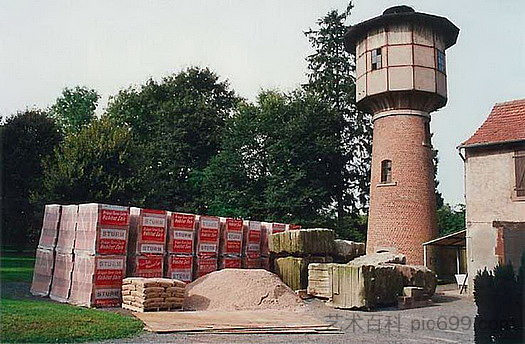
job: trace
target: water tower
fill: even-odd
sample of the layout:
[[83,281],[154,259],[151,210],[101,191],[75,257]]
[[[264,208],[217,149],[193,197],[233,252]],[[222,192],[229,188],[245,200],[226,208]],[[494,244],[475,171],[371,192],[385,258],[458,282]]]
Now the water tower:
[[447,101],[446,68],[445,50],[455,44],[460,30],[446,18],[418,12],[407,6],[397,6],[388,9],[381,15],[350,27],[345,36],[345,49],[356,56],[356,97],[358,108],[373,114],[373,139],[367,253],[383,251],[395,251],[406,254],[408,264],[424,264],[422,243],[437,237],[436,221],[435,188],[432,158],[430,126],[430,113],[444,106]]

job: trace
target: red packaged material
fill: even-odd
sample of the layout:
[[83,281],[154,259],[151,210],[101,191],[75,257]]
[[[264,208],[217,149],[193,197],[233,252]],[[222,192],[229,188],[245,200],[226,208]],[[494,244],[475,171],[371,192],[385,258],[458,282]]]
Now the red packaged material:
[[254,255],[259,256],[261,252],[261,223],[257,221],[244,221],[244,245],[243,254],[247,256],[252,256]]
[[59,224],[60,222],[61,206],[56,204],[51,204],[49,205],[45,205],[43,221],[38,248],[54,250],[56,246],[56,240],[57,242]]
[[163,271],[164,255],[136,255],[128,257],[128,263],[127,267],[128,271],[127,276],[137,277],[152,278],[163,277]]
[[73,253],[73,250],[75,241],[78,211],[78,205],[65,205],[61,207],[61,214],[59,224],[59,228],[57,240],[56,245],[56,251],[65,254],[69,254]]
[[188,283],[193,280],[193,263],[194,257],[185,255],[168,255],[167,270],[167,277],[172,279],[176,279]]
[[168,252],[172,254],[183,254],[192,255],[194,252],[195,229],[196,223],[196,216],[192,214],[187,214],[171,212],[169,214],[170,221],[169,228]]
[[248,269],[257,269],[261,267],[261,260],[259,256],[244,256],[246,257],[242,257],[242,267]]
[[301,226],[299,225],[293,224],[289,224],[288,226],[288,230],[300,230],[301,228]]
[[32,295],[43,296],[48,296],[50,291],[53,274],[54,260],[54,251],[45,249],[38,248],[36,251],[36,256],[34,268],[33,277],[32,283],[30,291]]
[[219,269],[232,268],[241,268],[242,266],[241,261],[241,257],[233,256],[221,256],[219,259]]
[[268,234],[273,234],[282,232],[286,231],[286,225],[281,223],[272,223],[271,226],[271,232]]
[[79,205],[76,235],[74,250],[76,254],[93,254],[120,255],[126,255],[129,226],[129,207],[91,203]]
[[195,278],[198,278],[203,276],[209,273],[217,270],[217,267],[218,259],[213,257],[196,257],[195,262]]
[[198,221],[197,238],[197,243],[196,252],[198,256],[203,257],[217,257],[218,253],[220,224],[220,220],[218,217],[208,216],[200,216]]
[[221,219],[221,233],[220,248],[219,253],[222,255],[236,255],[240,256],[242,253],[243,225],[243,221],[240,219],[227,218],[225,219]]
[[128,254],[164,254],[165,249],[167,222],[167,212],[162,210],[143,209],[134,207],[130,208],[130,228],[129,235]]
[[121,290],[122,280],[125,276],[126,265],[124,256],[119,256],[115,255],[105,256],[76,255],[72,278],[71,291],[69,299],[71,303],[88,307],[112,307],[121,305],[121,294],[115,290]]
[[49,293],[50,298],[56,301],[63,302],[67,302],[69,298],[70,294],[71,281],[74,261],[73,260],[73,254],[61,253],[57,252],[55,256],[55,260],[53,272],[53,276],[50,294]]

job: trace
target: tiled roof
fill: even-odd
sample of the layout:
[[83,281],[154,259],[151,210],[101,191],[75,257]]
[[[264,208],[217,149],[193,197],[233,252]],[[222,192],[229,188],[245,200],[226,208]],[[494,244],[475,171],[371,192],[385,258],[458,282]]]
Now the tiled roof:
[[478,130],[466,141],[461,144],[461,147],[482,144],[489,144],[511,142],[525,140],[525,99],[520,99],[496,104],[492,110],[488,117]]

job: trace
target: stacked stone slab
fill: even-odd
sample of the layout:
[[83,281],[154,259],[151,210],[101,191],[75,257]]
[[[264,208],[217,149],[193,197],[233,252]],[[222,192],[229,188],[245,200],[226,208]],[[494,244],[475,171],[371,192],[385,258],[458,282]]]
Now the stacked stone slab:
[[127,275],[137,277],[160,278],[163,276],[163,272],[167,225],[167,212],[162,210],[144,209],[133,207],[130,210],[130,226],[128,250]]
[[46,205],[44,211],[43,223],[38,246],[36,253],[32,284],[30,291],[33,295],[40,296],[48,296],[50,291],[53,274],[55,255],[56,240],[58,235],[58,231],[61,211],[61,205],[51,204],[53,205]]
[[242,267],[252,269],[261,267],[261,232],[262,230],[260,221],[245,220],[243,223],[243,242],[242,263]]
[[356,242],[352,241],[336,239],[335,241],[334,254],[334,262],[341,263],[346,263],[357,257],[364,255],[366,250],[365,243]]
[[173,212],[168,212],[169,225],[168,236],[166,270],[165,276],[171,279],[176,279],[188,283],[193,280],[193,272],[195,248],[196,215]]
[[218,266],[218,257],[220,228],[220,221],[219,217],[211,216],[198,216],[196,246],[196,255],[194,267],[194,279],[195,279],[217,270]]
[[307,289],[308,283],[308,264],[316,262],[332,262],[332,256],[334,252],[334,245],[335,235],[333,230],[315,228],[317,229],[301,229],[272,234],[269,241],[269,249],[275,257],[273,267],[274,271],[283,281],[286,284],[294,290]]
[[126,270],[126,257],[130,220],[130,212],[129,207],[92,203],[79,205],[76,237],[74,246],[75,260],[72,277],[71,290],[69,301],[74,304],[89,307],[115,307],[121,305],[121,286]]
[[270,235],[286,231],[286,224],[266,222],[262,222],[261,225],[261,268],[268,270],[270,270],[270,258],[269,243],[269,239]]
[[241,259],[243,244],[243,219],[225,218],[220,218],[220,234],[219,257],[219,269],[228,268],[241,268]]
[[308,294],[318,297],[328,299],[330,306],[347,309],[358,308],[372,309],[381,306],[393,305],[398,303],[404,287],[418,287],[429,298],[433,295],[436,285],[436,276],[426,267],[405,265],[406,259],[404,255],[387,252],[358,257],[347,264],[313,264],[309,265],[308,286]]
[[133,277],[124,279],[122,285],[122,308],[128,309],[137,312],[153,311],[177,309],[181,309],[184,299],[185,282],[177,280],[164,278],[137,278]]
[[74,260],[73,252],[77,223],[78,209],[78,205],[63,205],[61,208],[61,213],[55,251],[55,258],[51,288],[49,295],[51,299],[61,302],[67,302],[69,298],[71,285]]

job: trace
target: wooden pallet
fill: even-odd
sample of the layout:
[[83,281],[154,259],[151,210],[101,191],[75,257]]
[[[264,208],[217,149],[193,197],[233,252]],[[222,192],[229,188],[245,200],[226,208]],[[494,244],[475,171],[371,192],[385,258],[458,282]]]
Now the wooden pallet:
[[171,311],[180,311],[182,307],[182,305],[178,307],[151,307],[143,308],[130,305],[123,303],[122,306],[123,309],[127,309],[133,312],[141,312],[139,313],[148,312]]

